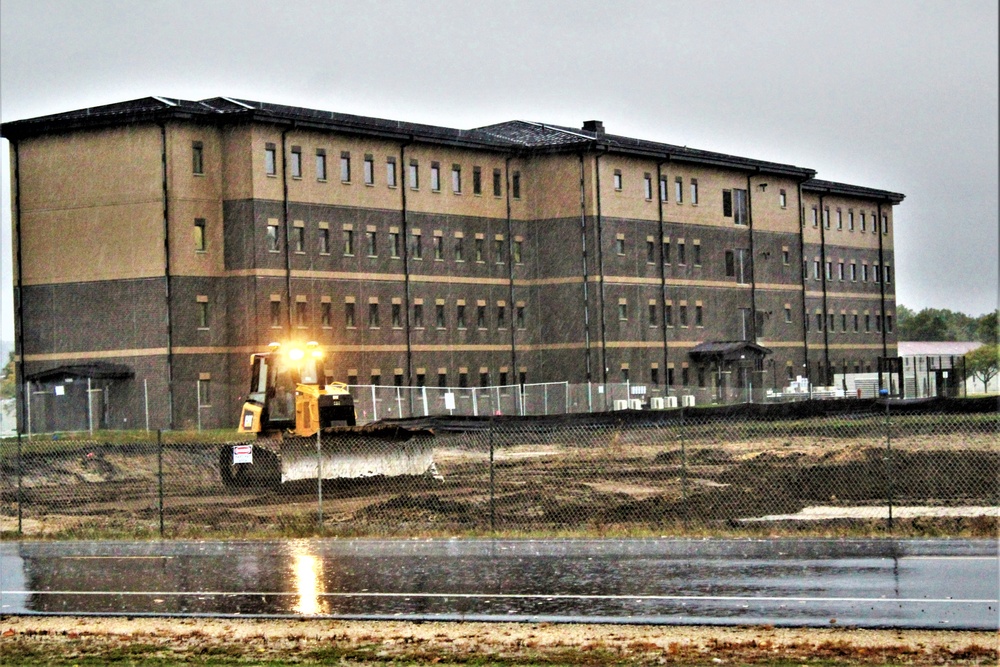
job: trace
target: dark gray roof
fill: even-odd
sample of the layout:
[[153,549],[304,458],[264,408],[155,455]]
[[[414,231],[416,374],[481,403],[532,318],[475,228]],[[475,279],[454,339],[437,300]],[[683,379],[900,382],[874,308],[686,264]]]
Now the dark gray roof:
[[26,376],[28,381],[44,382],[54,380],[62,380],[69,377],[76,378],[107,379],[126,379],[134,377],[134,372],[129,366],[97,361],[85,364],[65,365],[34,373]]
[[749,355],[753,357],[761,357],[771,354],[772,350],[748,341],[711,341],[698,344],[689,351],[689,356],[696,359],[701,358],[715,359],[719,358],[727,360],[739,359],[741,355]]
[[270,122],[282,125],[319,129],[363,136],[374,136],[400,141],[461,146],[518,154],[554,152],[602,152],[646,157],[671,163],[687,163],[718,166],[746,171],[784,175],[803,180],[805,190],[869,197],[899,203],[904,195],[875,189],[817,180],[813,169],[737,156],[595,131],[520,120],[505,122],[467,130],[362,116],[233,98],[217,97],[194,101],[155,96],[0,124],[0,135],[11,140],[81,129],[117,126],[129,123],[160,122],[172,119],[185,119],[208,123]]

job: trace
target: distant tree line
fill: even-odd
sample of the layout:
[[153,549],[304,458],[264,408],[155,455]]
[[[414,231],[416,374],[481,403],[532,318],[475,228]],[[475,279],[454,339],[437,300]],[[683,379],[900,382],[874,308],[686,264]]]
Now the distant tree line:
[[926,308],[916,312],[899,303],[897,307],[898,337],[902,341],[973,341],[996,345],[998,341],[998,310],[977,317],[945,309]]

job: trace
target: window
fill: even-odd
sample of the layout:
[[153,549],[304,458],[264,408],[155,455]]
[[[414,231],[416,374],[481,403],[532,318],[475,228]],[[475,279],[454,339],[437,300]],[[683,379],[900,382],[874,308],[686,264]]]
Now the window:
[[868,268],[869,268],[867,264],[862,264],[861,279],[862,282],[868,282],[869,273]]
[[674,369],[671,364],[667,369],[666,381],[666,385],[671,386],[675,383]]
[[735,277],[736,273],[735,260],[735,255],[734,251],[730,250],[725,250],[725,269],[727,277]]
[[688,366],[683,366],[681,370],[682,370],[681,375],[681,382],[683,386],[688,386],[690,379],[690,370]]
[[442,388],[447,387],[447,376],[446,372],[438,372],[438,386]]
[[646,200],[652,200],[653,193],[652,179],[650,173],[644,173],[644,196]]
[[501,169],[493,169],[493,193],[495,197],[500,197],[502,193],[501,182]]
[[686,247],[685,242],[679,241],[677,245],[677,254],[678,264],[683,265],[686,263]]
[[364,183],[367,185],[374,185],[374,160],[372,155],[365,155],[363,165],[363,169]]
[[476,324],[477,328],[482,329],[486,329],[486,307],[483,303],[477,306],[476,317]]
[[332,305],[330,301],[325,301],[321,303],[321,326],[324,328],[330,328],[332,321]]
[[426,386],[426,374],[422,372],[418,372],[416,378],[418,387],[422,387]]
[[841,313],[841,329],[843,332],[847,332],[847,317],[846,313]]
[[354,328],[356,324],[355,302],[345,302],[345,326],[348,328]]
[[444,258],[443,236],[440,234],[436,234],[433,238],[433,247],[434,259],[441,262]]
[[792,323],[792,308],[787,304],[784,308],[785,323]]
[[304,301],[297,301],[295,305],[296,325],[299,328],[305,328],[308,323],[308,304]]
[[655,302],[650,302],[648,305],[648,326],[654,327],[658,325],[657,319],[656,304]]
[[373,370],[370,376],[370,384],[374,386],[381,386],[381,374],[378,372]]
[[278,225],[268,223],[266,233],[267,247],[269,252],[279,252],[279,246]]
[[696,179],[691,179],[690,185],[691,205],[698,205],[698,183]]
[[192,144],[192,172],[196,175],[204,175],[204,154],[203,143],[200,141],[194,141]]
[[884,273],[884,279],[887,284],[892,283],[892,270],[890,265],[884,265],[883,271]]
[[849,273],[850,279],[853,283],[857,281],[857,267],[856,263],[852,262],[849,266]]
[[521,184],[520,175],[519,171],[514,171],[512,175],[512,195],[514,199],[520,199],[521,195]]
[[838,280],[842,282],[845,278],[844,266],[844,262],[840,261],[838,264]]
[[735,189],[733,190],[723,190],[723,213],[724,217],[734,217],[734,224],[741,225],[748,225],[747,196],[747,190]]
[[887,216],[883,214],[881,218],[881,228],[883,236],[888,234],[888,221]]
[[673,318],[673,310],[671,302],[666,302],[664,309],[664,317],[667,327],[674,327]]
[[380,327],[379,312],[379,304],[377,303],[369,303],[368,316],[368,326],[372,329],[376,329]]
[[696,267],[701,265],[701,248],[700,244],[694,244],[693,247],[693,263]]
[[648,239],[646,243],[646,259],[647,263],[651,264],[655,263],[655,244],[652,239]]
[[409,167],[409,187],[415,190],[419,189],[419,177],[418,162],[415,160],[411,160]]
[[622,191],[622,175],[621,170],[615,168],[613,178],[614,189],[617,191]]
[[496,263],[501,264],[504,262],[504,242],[501,236],[500,238],[495,238],[493,251],[494,253]]
[[413,309],[413,324],[414,328],[422,329],[424,327],[423,308],[423,303],[415,303]]
[[817,331],[822,331],[823,329],[824,320],[822,314],[823,313],[816,313],[815,317],[816,321],[816,327]]
[[326,154],[324,149],[317,149],[315,161],[316,167],[316,177],[318,181],[327,181],[327,171]]
[[835,324],[834,313],[830,312],[832,313],[828,313],[827,322],[827,328],[831,333],[835,332]]
[[866,214],[863,212],[859,212],[860,232],[866,232],[867,223],[866,222]]
[[687,305],[682,303],[679,307],[679,320],[680,326],[684,327],[688,327]]
[[876,315],[875,318],[875,331],[877,332],[881,332],[881,315]]
[[300,226],[294,226],[292,232],[293,232],[292,239],[294,251],[296,253],[304,253],[305,247],[304,228]]
[[880,276],[879,264],[873,264],[871,274],[871,282],[875,283],[879,283],[881,279]]
[[464,238],[460,236],[455,238],[455,247],[454,245],[455,261],[458,262],[464,262]]
[[277,328],[281,326],[281,304],[279,300],[273,300],[270,301],[269,315],[270,313],[270,326],[273,328]]
[[393,258],[400,258],[400,233],[394,231],[389,233],[389,242],[390,256]]
[[627,303],[624,299],[620,299],[618,305],[618,319],[622,321],[627,321]]
[[477,237],[474,242],[475,262],[484,262],[484,239]]
[[855,231],[855,221],[854,214],[853,210],[848,210],[848,230],[852,232]]
[[669,265],[671,262],[671,244],[668,238],[667,240],[662,241],[663,260],[664,264]]
[[782,188],[779,192],[779,204],[782,209],[785,209],[787,206],[787,198],[786,191]]
[[480,387],[488,387],[490,383],[489,372],[480,372]]
[[499,381],[498,379],[499,386],[504,387],[502,386],[507,386],[508,382],[508,375],[507,371],[501,371],[499,375]]
[[865,326],[864,326],[866,334],[871,332],[871,316],[869,313],[865,313],[864,318]]
[[341,153],[341,159],[340,163],[341,167],[341,181],[348,184],[351,180],[351,160],[350,153],[345,151]]
[[298,146],[292,146],[291,151],[291,174],[292,178],[299,179],[302,177],[302,157],[301,148]]
[[274,144],[267,143],[265,150],[265,171],[267,176],[276,176],[277,172],[276,157],[276,148]]
[[456,314],[456,324],[459,329],[466,329],[466,309],[464,304],[458,304]]
[[354,255],[354,233],[352,229],[343,229],[344,255],[350,256]]
[[783,248],[782,253],[782,257],[783,265],[788,266],[790,263],[790,250],[786,248]]
[[516,326],[519,329],[525,329],[525,307],[522,305],[518,305],[515,310]]
[[661,176],[659,180],[659,196],[661,201],[664,202],[668,201],[667,194],[668,189],[667,186],[667,178]]
[[852,314],[853,324],[853,330],[855,333],[859,332],[859,317],[857,313]]
[[497,305],[496,314],[497,328],[502,329],[506,327],[505,312],[505,307],[502,303]]
[[205,231],[206,221],[202,218],[196,218],[194,221],[194,246],[196,252],[202,252],[206,251],[206,240]]
[[513,246],[513,261],[517,264],[522,264],[522,257],[523,241],[519,239],[515,239]]
[[481,168],[477,166],[473,166],[473,195],[482,195],[482,179]]
[[396,162],[394,157],[387,157],[386,170],[387,187],[393,188],[397,186],[397,177]]
[[816,280],[820,280],[820,262],[818,259],[813,261],[813,278]]
[[374,231],[366,231],[367,252],[367,256],[372,257],[377,256],[377,233]]
[[891,314],[887,314],[885,318],[886,324],[886,330],[889,334],[893,332],[893,317]]
[[445,321],[444,303],[437,303],[435,310],[435,323],[437,328],[441,329],[445,328],[446,320]]
[[207,296],[198,296],[197,309],[198,329],[209,329],[209,305],[207,300]]
[[703,305],[695,305],[695,326],[699,327],[703,326]]
[[319,230],[318,240],[319,244],[319,254],[329,254],[329,227],[320,227]]
[[451,174],[452,176],[452,189],[455,194],[461,194],[461,169],[460,165],[455,164],[457,165],[453,165]]
[[624,235],[618,235],[616,239],[615,244],[616,254],[621,255],[625,255],[625,242]]
[[832,279],[832,261],[827,261],[825,264],[825,277],[828,281]]
[[697,382],[699,387],[706,387],[706,374],[704,366],[699,365],[696,370],[697,374]]
[[411,235],[411,254],[414,259],[418,260],[422,259],[422,242],[421,244],[422,237],[420,232],[415,230]]
[[830,229],[830,212],[829,207],[824,207],[823,212],[823,225],[825,229]]
[[841,209],[837,209],[837,229],[842,231],[843,227],[843,217]]
[[683,202],[683,181],[681,177],[675,177],[675,202],[679,204]]
[[651,384],[655,385],[659,385],[659,368],[656,366],[652,366],[650,370],[650,380]]
[[818,209],[814,206],[811,210],[811,218],[813,227],[818,227]]
[[391,318],[392,328],[397,329],[402,328],[401,309],[401,303],[395,302],[391,304]]
[[468,374],[466,370],[460,369],[459,376],[459,388],[466,388],[468,385]]
[[435,192],[440,192],[440,165],[436,162],[431,162],[431,190]]

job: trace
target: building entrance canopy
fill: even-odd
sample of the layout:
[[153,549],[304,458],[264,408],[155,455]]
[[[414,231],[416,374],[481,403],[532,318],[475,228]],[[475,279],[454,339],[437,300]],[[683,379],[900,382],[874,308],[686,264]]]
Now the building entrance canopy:
[[700,343],[689,351],[689,356],[696,361],[724,362],[746,360],[759,360],[772,353],[771,349],[746,341],[712,341]]

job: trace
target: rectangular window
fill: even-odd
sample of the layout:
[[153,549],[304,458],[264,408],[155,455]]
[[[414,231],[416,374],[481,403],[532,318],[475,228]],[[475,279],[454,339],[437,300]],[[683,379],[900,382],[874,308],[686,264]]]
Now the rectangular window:
[[788,266],[790,263],[790,250],[786,248],[782,250],[782,255],[783,265]]
[[455,240],[454,250],[456,262],[464,262],[464,237],[456,237]]
[[678,264],[682,265],[686,264],[686,244],[683,242],[678,242],[677,247],[677,254]]
[[265,153],[265,171],[267,176],[276,176],[277,172],[276,155],[276,149],[275,144],[266,144]]
[[654,241],[650,239],[646,243],[646,260],[649,265],[655,263],[655,245]]
[[840,261],[838,264],[838,280],[842,282],[845,278],[844,266],[844,262]]
[[204,175],[204,154],[203,143],[200,141],[194,141],[192,144],[192,168],[193,174],[200,175]]
[[520,199],[521,195],[521,184],[520,175],[519,171],[514,171],[512,175],[512,195],[514,199]]
[[735,258],[735,253],[731,250],[725,250],[725,275],[728,277],[735,277],[736,273]]
[[883,236],[888,234],[888,220],[886,215],[882,215],[881,220],[881,228]]
[[301,301],[297,301],[295,305],[296,321],[296,326],[299,328],[303,328],[307,327],[308,321],[308,306],[307,302]]
[[444,259],[443,239],[443,235],[437,234],[433,238],[433,245],[434,259],[440,261]]
[[409,167],[409,187],[415,190],[419,189],[419,173],[418,162],[415,160],[411,160]]
[[744,226],[749,225],[748,200],[748,195],[747,190],[741,189],[733,189],[733,202],[734,224]]
[[302,157],[301,148],[297,146],[292,146],[291,151],[291,174],[292,178],[298,179],[302,177]]
[[828,281],[832,279],[832,261],[827,261],[825,264],[825,277]]
[[401,303],[391,303],[391,316],[392,328],[397,329],[402,328],[401,309]]
[[474,243],[475,261],[478,262],[484,262],[484,238],[476,238]]
[[499,197],[502,195],[501,178],[501,169],[493,169],[493,193],[495,197]]
[[843,332],[847,332],[847,316],[845,313],[841,313],[841,329]]
[[811,212],[811,219],[813,227],[818,227],[818,211],[817,207],[812,207]]
[[679,320],[680,326],[684,327],[688,327],[687,307],[684,303],[679,306]]
[[699,327],[703,326],[703,305],[695,305],[695,326]]
[[316,177],[318,181],[327,181],[327,169],[326,154],[324,149],[317,149],[315,158],[316,172]]
[[457,306],[456,317],[456,324],[459,329],[466,329],[466,315],[465,311],[466,309],[464,304],[460,304]]
[[668,194],[667,178],[661,176],[659,180],[659,196],[661,201],[664,202],[668,201],[667,192]]
[[622,321],[627,321],[627,302],[624,300],[620,300],[618,304],[618,319]]
[[379,303],[369,303],[368,316],[368,322],[369,328],[375,329],[380,327],[379,312]]
[[779,192],[779,204],[782,209],[787,208],[787,198],[786,191],[782,188]]
[[696,179],[691,179],[690,185],[691,205],[698,205],[698,183]]
[[852,232],[855,231],[855,223],[854,214],[853,210],[848,210],[848,230]]
[[373,386],[381,386],[381,374],[377,372],[373,372],[370,376],[370,384]]
[[386,165],[386,171],[387,187],[393,188],[397,186],[397,175],[396,162],[394,157],[388,157]]
[[689,367],[685,366],[680,370],[682,370],[681,375],[681,382],[684,387],[688,386],[690,381],[690,371]]
[[871,316],[869,313],[865,313],[864,318],[865,326],[864,326],[866,334],[871,332]]
[[867,282],[869,277],[868,264],[862,264],[861,277],[861,282]]
[[202,252],[206,251],[206,238],[205,233],[206,221],[202,218],[196,218],[194,221],[194,244],[196,252]]
[[885,265],[883,269],[885,281],[888,284],[892,282],[892,270],[890,265]]
[[889,334],[893,332],[893,315],[886,315],[886,330]]
[[453,165],[451,174],[452,176],[452,189],[455,194],[460,194],[462,189],[461,184],[461,169],[460,165],[455,164],[457,165]]
[[278,252],[280,247],[279,244],[278,224],[267,224],[266,237],[268,252]]
[[494,241],[494,246],[493,250],[496,264],[500,264],[504,263],[504,242],[502,238],[496,238]]
[[830,312],[832,313],[828,313],[827,320],[827,325],[828,329],[832,334],[836,329],[835,324],[834,313]]
[[431,182],[430,186],[432,191],[436,192],[440,192],[440,165],[436,162],[431,162]]
[[823,330],[824,319],[821,313],[816,313],[815,317],[816,323],[816,328],[818,332]]
[[411,254],[414,259],[418,260],[422,259],[422,235],[416,231],[411,234]]
[[443,304],[436,304],[435,313],[435,321],[437,329],[441,329],[445,328],[445,313]]
[[813,265],[813,280],[820,280],[820,260],[814,260]]
[[413,327],[421,329],[424,327],[423,307],[423,303],[415,303],[413,309]]
[[354,255],[354,234],[353,230],[348,229],[343,231],[344,251],[344,255],[350,256]]
[[477,166],[473,166],[473,195],[482,195],[482,179],[481,168]]
[[496,311],[497,329],[503,329],[506,327],[505,312],[505,305],[498,304]]
[[364,181],[366,185],[374,185],[374,160],[372,155],[365,155],[363,165],[363,171]]
[[857,280],[857,266],[853,261],[849,266],[849,270],[850,280],[856,282]]
[[694,244],[693,247],[693,263],[696,267],[701,265],[701,248],[700,244]]
[[525,329],[525,306],[517,306],[515,311],[516,323],[516,327],[519,329]]
[[416,379],[418,387],[422,387],[426,386],[426,373],[417,373]]
[[837,211],[837,229],[842,231],[843,227],[843,217],[842,212],[839,208]]
[[656,306],[655,302],[653,302],[648,304],[648,326],[654,327],[658,325],[657,318]]
[[321,254],[329,254],[329,229],[326,227],[322,227],[318,229],[319,253]]
[[201,296],[197,304],[198,329],[209,329],[209,306],[206,296],[203,301]]
[[354,328],[356,324],[355,302],[345,302],[345,326],[348,328]]
[[513,246],[513,260],[515,264],[522,264],[522,258],[523,240],[515,239]]
[[295,253],[304,253],[305,251],[304,227],[297,226],[293,228],[293,248]]
[[664,264],[669,265],[671,262],[671,244],[669,240],[662,241],[663,260]]
[[863,211],[859,212],[860,232],[866,232],[867,223],[866,220],[866,215]]
[[852,315],[853,323],[853,330],[855,333],[859,332],[859,317],[856,313]]
[[722,195],[723,217],[732,217],[733,213],[732,203],[732,194],[731,190],[723,190]]
[[790,306],[786,305],[784,308],[785,322],[790,324],[792,321],[792,311]]
[[377,256],[377,233],[374,231],[366,231],[367,252],[367,256],[372,257]]
[[675,202],[679,204],[683,202],[683,181],[681,177],[675,177]]
[[444,372],[438,372],[438,385],[441,389],[447,387],[447,374]]
[[614,188],[617,192],[622,190],[622,174],[620,169],[614,169],[613,182]]
[[823,215],[823,225],[825,229],[830,229],[830,212],[829,207],[824,207],[822,215]]
[[340,164],[341,166],[341,181],[347,183],[351,182],[351,160],[349,152],[342,152]]
[[321,302],[321,325],[323,328],[327,328],[331,327],[332,317],[332,304],[328,301]]
[[876,314],[875,319],[875,331],[877,332],[881,332],[881,315]]
[[674,327],[673,316],[673,309],[671,303],[666,303],[664,309],[664,317],[667,327]]
[[651,175],[647,172],[644,176],[644,196],[646,200],[652,200],[653,196],[653,188]]
[[389,232],[389,242],[390,256],[393,258],[400,258],[400,236],[399,232]]
[[616,254],[621,255],[625,255],[625,242],[624,235],[618,235],[615,241]]
[[480,372],[480,387],[488,387],[490,384],[489,372]]
[[271,300],[269,310],[270,318],[270,326],[273,328],[277,328],[281,326],[281,302],[277,300]]
[[481,304],[477,305],[476,320],[476,324],[477,328],[482,329],[486,329],[486,306]]
[[459,376],[459,387],[464,388],[468,387],[468,373],[465,371],[460,369]]

